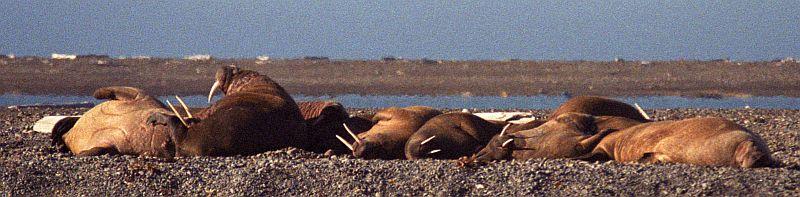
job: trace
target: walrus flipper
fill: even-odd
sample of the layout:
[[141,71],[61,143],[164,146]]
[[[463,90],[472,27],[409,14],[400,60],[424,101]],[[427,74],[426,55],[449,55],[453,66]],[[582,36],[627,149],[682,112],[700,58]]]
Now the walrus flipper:
[[137,88],[121,86],[112,86],[108,87],[98,88],[92,95],[97,99],[103,99],[116,100],[129,101],[138,99],[145,95],[146,95],[143,90]]
[[68,132],[68,131],[72,129],[80,117],[65,117],[57,122],[53,127],[51,132],[52,145],[56,147],[60,151],[68,151],[66,144],[62,136]]
[[119,154],[118,150],[116,148],[112,147],[95,147],[88,150],[82,151],[75,155],[81,157],[86,156],[90,156],[107,155],[105,154],[111,155],[115,155]]

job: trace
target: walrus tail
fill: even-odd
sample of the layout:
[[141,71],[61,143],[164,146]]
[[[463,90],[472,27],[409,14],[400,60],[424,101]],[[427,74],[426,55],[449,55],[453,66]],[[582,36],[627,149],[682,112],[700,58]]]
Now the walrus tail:
[[738,145],[734,156],[736,164],[740,167],[745,168],[770,167],[779,167],[780,163],[772,159],[768,152],[769,151],[761,150],[751,139],[746,141],[742,142]]
[[145,95],[141,89],[131,87],[117,86],[112,86],[108,87],[98,88],[92,95],[97,99],[121,100],[125,101],[138,99],[140,96]]

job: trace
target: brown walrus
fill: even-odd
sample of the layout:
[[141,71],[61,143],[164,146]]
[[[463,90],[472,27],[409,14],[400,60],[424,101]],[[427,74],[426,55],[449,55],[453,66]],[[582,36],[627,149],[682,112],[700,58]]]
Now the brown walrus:
[[[498,137],[497,141],[490,142],[492,149],[484,149],[474,159],[478,161],[507,158],[523,159],[530,158],[575,158],[589,160],[604,160],[611,159],[622,162],[634,162],[653,163],[657,162],[674,163],[684,163],[711,166],[729,166],[746,168],[772,166],[778,164],[770,156],[770,151],[761,138],[740,125],[723,118],[711,117],[692,118],[678,121],[666,121],[637,124],[619,117],[612,117],[603,125],[602,117],[596,118],[583,114],[565,114],[532,130],[521,131],[506,137]],[[604,127],[599,133],[585,132]],[[630,126],[618,131],[613,127]],[[618,126],[608,126],[609,122]]]
[[495,160],[518,159],[545,158],[570,158],[583,156],[593,148],[604,136],[613,131],[627,128],[642,123],[635,120],[622,117],[610,116],[605,116],[595,117],[590,115],[577,113],[566,113],[546,122],[535,128],[496,136],[489,142],[487,146],[475,155],[472,159],[479,162]]
[[456,159],[460,157],[470,155],[476,152],[486,145],[493,136],[499,133],[508,123],[504,121],[488,121],[469,113],[463,113],[458,112],[438,115],[429,120],[414,133],[405,144],[405,158],[411,160],[424,158],[447,159]]
[[89,156],[105,154],[115,154],[138,155],[161,157],[172,157],[173,147],[169,134],[169,128],[159,125],[154,126],[147,124],[146,120],[151,113],[170,113],[161,102],[150,96],[138,88],[114,86],[97,89],[92,95],[98,99],[109,99],[89,110],[72,125],[59,125],[52,134],[55,144],[65,144],[68,149],[77,156]]
[[[353,156],[366,159],[400,159],[404,158],[404,146],[409,137],[415,132],[427,121],[435,116],[441,114],[441,112],[432,108],[423,106],[412,106],[403,108],[393,107],[387,108],[377,112],[371,120],[375,123],[370,130],[357,135],[353,134],[356,139],[352,145],[348,144],[346,145],[352,147]],[[344,143],[348,142],[340,138]]]
[[315,152],[319,152],[332,151],[332,153],[343,153],[351,151],[347,147],[338,141],[335,136],[349,136],[342,124],[348,125],[356,134],[370,129],[373,123],[369,119],[358,116],[350,116],[344,107],[340,103],[327,101],[301,101],[297,103],[308,127],[307,128],[310,134],[309,140],[314,142],[309,149]]
[[771,158],[771,152],[765,142],[756,134],[743,127],[727,119],[716,117],[700,117],[676,121],[665,121],[648,123],[635,126],[619,131],[611,133],[604,137],[594,149],[589,157],[598,156],[622,162],[662,163],[684,163],[711,166],[726,166],[747,168],[756,167],[768,167],[778,165],[776,161]]
[[224,66],[217,71],[214,84],[209,94],[209,102],[215,91],[219,89],[225,94],[223,98],[204,110],[194,118],[188,119],[186,124],[181,124],[182,118],[162,113],[152,113],[148,121],[155,125],[167,125],[171,127],[172,133],[176,148],[176,156],[215,156],[250,155],[291,146],[309,150],[311,141],[309,141],[303,118],[296,103],[282,87],[271,79],[254,71],[240,69],[234,66]]

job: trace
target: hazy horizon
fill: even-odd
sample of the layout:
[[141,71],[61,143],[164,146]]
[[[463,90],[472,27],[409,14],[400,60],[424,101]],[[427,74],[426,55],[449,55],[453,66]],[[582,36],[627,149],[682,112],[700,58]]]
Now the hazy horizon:
[[455,59],[462,60],[482,59],[495,60],[509,59],[558,60],[609,60],[615,58],[651,60],[696,59],[770,60],[777,58],[800,56],[800,2],[784,0],[763,2],[735,1],[611,1],[596,2],[570,1],[437,2],[421,1],[404,2],[342,1],[195,1],[137,2],[75,1],[63,2],[11,0],[0,5],[0,54],[48,56],[52,53],[91,54],[107,54],[113,56],[128,56],[143,55],[163,57],[180,57],[196,54],[209,54],[216,57],[233,58],[253,57],[261,55],[283,58],[307,56],[324,56],[337,59],[377,59],[384,56],[395,56],[407,58]]

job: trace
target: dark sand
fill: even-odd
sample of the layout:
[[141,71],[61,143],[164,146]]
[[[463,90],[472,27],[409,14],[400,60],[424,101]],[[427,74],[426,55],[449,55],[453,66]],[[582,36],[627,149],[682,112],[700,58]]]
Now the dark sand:
[[[725,167],[704,167],[681,164],[664,164],[648,165],[611,162],[595,163],[561,159],[498,162],[479,167],[460,167],[450,160],[392,161],[355,159],[348,156],[325,157],[321,155],[292,149],[279,150],[247,157],[218,157],[180,158],[176,161],[128,156],[105,156],[77,158],[69,154],[57,152],[51,145],[48,134],[33,133],[29,131],[31,123],[45,115],[68,114],[80,114],[88,108],[21,108],[0,110],[0,196],[9,194],[25,196],[58,195],[120,196],[129,194],[148,195],[262,195],[387,196],[403,195],[416,196],[424,195],[451,196],[474,195],[624,195],[628,196],[653,195],[763,195],[796,196],[800,190],[800,110],[714,109],[647,110],[661,121],[700,116],[722,116],[733,120],[756,132],[765,139],[773,153],[773,157],[781,161],[784,166],[777,168],[742,169]],[[533,110],[539,115],[547,114],[545,110]]]

